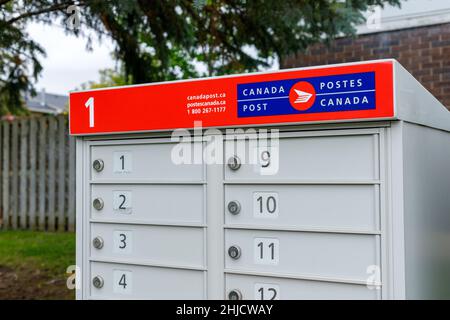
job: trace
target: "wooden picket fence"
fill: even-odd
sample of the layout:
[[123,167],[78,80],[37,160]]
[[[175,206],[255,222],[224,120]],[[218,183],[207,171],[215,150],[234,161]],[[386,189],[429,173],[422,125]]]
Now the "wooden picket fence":
[[56,231],[73,231],[75,227],[75,143],[74,138],[68,135],[68,121],[66,116],[44,116],[21,118],[11,121],[0,121],[0,227],[4,229],[22,229]]

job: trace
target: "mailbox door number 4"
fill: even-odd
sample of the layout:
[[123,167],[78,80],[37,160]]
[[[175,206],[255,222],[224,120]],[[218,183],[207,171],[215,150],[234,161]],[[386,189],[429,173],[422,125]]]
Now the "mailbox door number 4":
[[121,294],[131,294],[132,292],[132,272],[123,270],[114,270],[113,274],[114,282],[113,289],[114,293]]

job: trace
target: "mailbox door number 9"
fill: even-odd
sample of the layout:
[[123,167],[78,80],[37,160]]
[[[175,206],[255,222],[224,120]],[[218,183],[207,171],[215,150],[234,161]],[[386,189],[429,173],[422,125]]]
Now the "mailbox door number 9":
[[114,270],[113,273],[113,289],[114,293],[121,294],[131,294],[132,292],[132,273],[131,271],[119,270]]
[[113,208],[115,212],[129,214],[132,212],[132,195],[131,191],[114,191],[113,194]]
[[131,152],[125,151],[117,151],[119,152],[114,152],[113,156],[113,160],[114,164],[113,165],[114,173],[128,173],[132,172],[132,156]]
[[128,254],[132,252],[132,243],[133,245],[132,232],[130,231],[114,231],[113,236],[114,250],[113,248],[114,253],[124,254]]
[[254,260],[256,264],[260,264],[277,265],[279,262],[279,240],[275,238],[254,238]]
[[255,218],[278,218],[279,206],[278,193],[270,192],[253,192],[253,214]]
[[256,167],[261,175],[276,175],[279,170],[279,147],[260,147],[256,148],[258,164]]

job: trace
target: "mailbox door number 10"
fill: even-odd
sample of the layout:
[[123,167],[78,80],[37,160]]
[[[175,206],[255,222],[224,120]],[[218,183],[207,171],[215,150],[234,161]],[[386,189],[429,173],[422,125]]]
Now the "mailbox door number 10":
[[253,192],[253,214],[255,218],[278,218],[279,208],[278,193],[272,192]]

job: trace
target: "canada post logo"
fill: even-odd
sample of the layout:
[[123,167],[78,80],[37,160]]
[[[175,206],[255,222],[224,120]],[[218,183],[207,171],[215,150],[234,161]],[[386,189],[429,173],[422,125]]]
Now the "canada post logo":
[[289,100],[292,107],[297,110],[302,111],[307,110],[313,106],[316,99],[316,93],[313,85],[308,82],[304,81],[300,81],[293,85],[290,90],[289,95]]
[[375,72],[362,73],[319,77],[312,78],[281,80],[277,81],[241,84],[238,84],[238,117],[247,117],[310,113],[334,112],[376,109],[375,92]]

